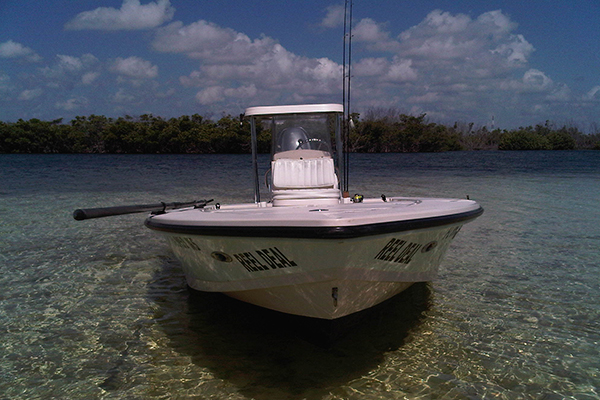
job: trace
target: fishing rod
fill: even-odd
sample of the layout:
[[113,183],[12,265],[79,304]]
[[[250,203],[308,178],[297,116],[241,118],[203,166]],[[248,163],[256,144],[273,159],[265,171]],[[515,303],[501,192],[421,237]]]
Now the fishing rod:
[[154,204],[121,206],[97,208],[78,209],[73,212],[73,218],[78,221],[82,220],[135,213],[150,212],[156,214],[164,213],[169,210],[192,207],[197,208],[202,208],[214,199],[210,200],[199,200],[188,202],[176,202],[168,203],[162,202]]
[[352,8],[353,4],[351,0],[346,0],[344,8],[344,33],[343,56],[343,100],[344,116],[342,136],[343,136],[343,151],[344,155],[343,160],[343,186],[342,191],[348,194],[349,180],[349,144],[350,128],[352,124],[350,109],[350,98],[351,93],[350,89],[351,77],[352,38]]

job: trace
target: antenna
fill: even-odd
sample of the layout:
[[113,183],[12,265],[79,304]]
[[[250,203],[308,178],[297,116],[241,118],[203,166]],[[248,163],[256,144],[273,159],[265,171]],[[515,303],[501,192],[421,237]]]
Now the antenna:
[[349,170],[349,140],[351,121],[350,105],[351,93],[350,87],[351,77],[352,32],[352,8],[353,4],[351,0],[345,0],[344,13],[343,61],[343,99],[344,117],[342,134],[344,159],[342,191],[349,196],[348,192]]

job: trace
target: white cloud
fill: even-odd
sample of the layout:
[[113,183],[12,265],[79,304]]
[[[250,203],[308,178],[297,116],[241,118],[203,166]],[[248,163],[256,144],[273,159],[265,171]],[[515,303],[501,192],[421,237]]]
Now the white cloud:
[[0,73],[0,100],[4,100],[9,99],[11,98],[16,89],[14,85],[10,76],[1,72]]
[[117,58],[110,68],[111,71],[126,77],[136,79],[152,79],[158,77],[158,67],[149,62],[138,57],[133,56],[126,58]]
[[88,70],[96,67],[99,61],[96,57],[90,54],[85,54],[80,57],[76,57],[67,55],[57,55],[55,64],[50,67],[40,68],[41,74],[50,79],[57,80],[65,79],[70,81],[75,76],[88,72]]
[[510,35],[510,41],[506,43],[501,43],[496,49],[492,50],[492,53],[497,53],[504,57],[508,62],[513,63],[526,63],[529,55],[534,49],[532,45],[524,39],[523,35]]
[[360,41],[371,42],[384,41],[389,40],[389,34],[382,29],[382,25],[373,20],[369,18],[364,18],[356,25],[353,31],[353,36],[355,40]]
[[485,31],[490,31],[492,34],[496,33],[496,34],[513,31],[517,28],[517,24],[511,21],[509,17],[503,14],[501,10],[496,10],[484,13],[479,16],[476,21],[480,27],[486,27]]
[[544,74],[543,72],[536,69],[530,69],[524,73],[523,78],[523,83],[525,88],[532,90],[539,91],[543,91],[548,89],[552,87],[553,83],[551,79]]
[[136,100],[136,97],[122,88],[120,88],[117,93],[113,96],[112,97],[113,101],[117,103],[127,104],[132,103]]
[[540,94],[543,96],[559,98],[563,98],[568,92],[568,88],[557,85],[543,72],[539,70],[532,68],[523,73],[520,79],[507,79],[501,82],[498,88],[501,90],[518,94]]
[[[503,105],[514,102],[527,93],[537,93],[542,101],[555,101],[565,98],[569,93],[566,87],[559,88],[546,76],[528,67],[528,61],[534,48],[523,36],[515,33],[517,24],[499,10],[483,13],[476,19],[464,14],[455,14],[436,10],[429,13],[423,21],[394,37],[388,30],[389,26],[367,18],[360,21],[355,38],[359,54],[368,56],[358,60],[353,68],[353,84],[357,99],[354,105],[376,105],[380,107],[396,107],[400,105],[406,111],[427,102],[427,112],[440,118],[459,118],[456,113],[473,114],[498,102]],[[373,58],[368,55],[368,51],[389,52],[390,56]]]
[[566,84],[558,83],[560,84],[554,83],[552,86],[551,92],[546,97],[547,100],[555,102],[567,102],[573,99],[573,95],[571,90]]
[[67,111],[71,111],[74,110],[79,109],[88,105],[89,102],[87,98],[83,97],[74,97],[62,102],[56,102],[55,104],[55,108],[60,109]]
[[186,26],[182,22],[177,21],[157,30],[155,38],[152,44],[153,48],[160,52],[186,54],[189,58],[200,59],[209,63],[236,63],[249,62],[260,56],[273,47],[276,42],[272,38],[264,37],[252,41],[248,36],[228,28],[224,28],[210,22],[201,20]]
[[75,72],[80,70],[83,68],[84,64],[83,60],[76,57],[65,55],[58,55],[57,57],[59,60],[58,65],[62,70],[70,72]]
[[158,0],[142,5],[139,0],[124,0],[120,9],[109,7],[101,7],[91,11],[86,11],[79,14],[72,20],[65,24],[65,29],[72,30],[136,30],[156,28],[164,23],[169,21],[173,18],[175,10],[170,4],[170,0]]
[[328,81],[337,79],[339,80],[342,75],[342,67],[338,64],[331,60],[327,58],[320,58],[316,60],[318,64],[312,64],[307,66],[305,70],[309,76],[313,77],[316,81]]
[[435,92],[430,92],[420,96],[414,96],[409,98],[408,101],[412,103],[435,103],[440,101],[441,99],[440,94]]
[[43,59],[31,49],[11,40],[5,41],[7,42],[0,43],[0,58],[9,58],[20,59],[31,62],[38,62]]
[[448,12],[443,12],[440,10],[434,10],[428,14],[426,18],[421,25],[429,27],[431,30],[439,33],[450,34],[462,32],[466,30],[471,21],[471,18],[463,14],[459,14],[455,16],[452,15]]
[[[216,82],[233,86],[241,83],[246,86],[254,83],[258,90],[283,94],[290,93],[297,93],[301,95],[335,93],[341,83],[341,66],[326,58],[316,60],[298,56],[289,52],[277,43],[271,50],[255,60],[250,64],[219,64],[205,65],[190,75],[181,79],[183,84],[187,86],[204,86]],[[214,88],[210,91],[202,94],[201,99],[214,99],[219,98]]]
[[53,64],[42,68],[38,68],[38,73],[34,78],[38,83],[50,89],[71,90],[78,86],[89,85],[99,76],[102,66],[100,61],[94,56],[90,54],[85,54],[79,57],[58,54]]
[[327,7],[326,12],[327,12],[320,25],[325,28],[335,28],[343,25],[345,8],[343,5],[335,5]]
[[199,103],[203,105],[207,105],[225,100],[224,88],[220,86],[215,86],[206,88],[196,94],[196,99]]
[[412,60],[408,59],[400,59],[395,57],[386,76],[390,81],[400,82],[405,81],[413,81],[417,79],[417,73],[412,67]]
[[11,83],[11,79],[9,75],[5,74],[0,72],[0,90],[4,91],[9,89],[8,88],[10,87]]
[[600,85],[594,87],[586,94],[585,98],[589,100],[600,100]]
[[341,85],[341,66],[327,58],[311,58],[299,56],[290,52],[272,38],[264,36],[254,40],[243,34],[228,28],[223,28],[215,24],[201,20],[188,25],[178,21],[158,30],[152,47],[157,51],[180,53],[201,61],[199,69],[179,79],[182,86],[203,88],[196,94],[196,100],[202,104],[212,104],[225,101],[243,94],[251,93],[259,98],[264,98],[295,93],[305,97],[328,93],[335,93]]
[[257,87],[253,84],[249,84],[251,85],[234,88],[224,89],[224,95],[228,97],[242,99],[246,99],[254,97],[257,93]]
[[100,75],[100,73],[98,72],[88,72],[83,75],[81,79],[81,83],[85,85],[89,85],[93,83]]
[[[562,96],[567,91],[557,92],[555,86],[536,87],[534,74],[524,75],[533,46],[521,35],[515,34],[516,24],[500,11],[487,12],[475,18],[462,14],[453,14],[437,10],[432,12],[420,23],[394,37],[389,30],[389,24],[381,23],[369,18],[362,19],[353,30],[354,42],[358,49],[353,68],[353,86],[357,105],[388,103],[391,107],[403,101],[409,109],[412,103],[426,103],[446,109],[458,109],[463,105],[473,108],[478,102],[473,100],[476,92],[485,97],[491,92],[500,90],[508,95],[545,90],[545,96]],[[179,78],[182,86],[199,88],[195,99],[202,104],[227,104],[239,88],[253,87],[254,102],[269,101],[294,101],[318,99],[329,101],[341,92],[341,65],[327,58],[308,58],[292,53],[275,40],[266,36],[251,40],[247,35],[201,20],[187,25],[178,21],[157,30],[152,46],[157,51],[183,54],[200,62],[199,67],[188,75]],[[334,15],[340,6],[328,9],[329,24],[334,25]],[[381,57],[381,52],[391,54]]]
[[216,86],[208,87],[200,91],[196,95],[197,102],[203,105],[208,105],[221,102],[227,99],[225,98],[240,99],[246,99],[254,97],[257,93],[257,87],[253,84],[234,88],[227,88],[220,86]]
[[416,80],[418,76],[417,72],[413,67],[413,61],[410,59],[405,59],[395,55],[391,60],[382,57],[378,58],[365,58],[360,60],[352,68],[352,75],[358,78],[360,77],[369,80],[375,79],[379,82],[406,82]]
[[356,63],[352,67],[352,74],[360,77],[361,76],[365,77],[368,76],[380,76],[385,75],[389,69],[390,61],[386,58],[381,57],[379,58],[365,58],[361,59]]
[[500,11],[493,11],[484,13],[474,20],[463,14],[454,15],[436,9],[428,15],[423,22],[403,32],[399,37],[403,54],[427,59],[454,60],[460,59],[479,60],[491,67],[495,64],[505,65],[519,63],[526,63],[530,54],[534,51],[533,46],[525,40],[524,36],[511,33],[518,26]]
[[395,40],[390,38],[390,34],[385,29],[385,24],[378,23],[372,19],[368,18],[364,18],[356,25],[352,32],[354,42],[364,42],[368,49],[376,51],[394,52],[398,50],[400,44]]
[[18,100],[25,101],[29,101],[34,99],[42,95],[44,91],[40,88],[35,88],[37,89],[28,89],[24,90],[19,94],[18,99]]
[[216,50],[231,43],[235,38],[236,32],[231,29],[226,28],[222,28],[213,23],[202,20],[198,21],[186,26],[180,21],[174,22],[162,28],[158,29],[153,45],[154,49],[161,52],[178,53],[185,53],[193,57],[198,57],[193,54],[201,54],[212,50]]

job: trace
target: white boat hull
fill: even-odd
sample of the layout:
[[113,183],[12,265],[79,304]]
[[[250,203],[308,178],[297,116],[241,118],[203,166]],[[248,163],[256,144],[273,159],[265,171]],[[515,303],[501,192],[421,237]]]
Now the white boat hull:
[[[334,280],[304,284],[235,292],[226,292],[230,297],[263,307],[290,314],[323,319],[336,319],[374,306],[398,294],[413,284],[413,282],[383,282],[344,280]],[[338,291],[335,300],[333,290]]]
[[[242,225],[237,227],[242,237],[231,231],[222,236],[201,234],[205,231],[198,224],[178,229],[172,225],[161,225],[149,219],[147,226],[164,232],[176,257],[181,261],[189,286],[200,291],[221,292],[239,300],[286,313],[324,319],[336,319],[369,308],[398,294],[415,282],[431,281],[436,278],[440,262],[450,243],[465,222],[478,216],[481,209],[475,202],[468,202],[468,207],[462,207],[459,213],[446,215],[445,223],[403,225],[415,228],[377,234],[373,231],[362,236],[344,233],[334,226],[331,235],[318,234],[313,237],[277,237],[278,229],[293,231],[294,227],[272,226],[278,224],[275,217],[265,221],[275,233],[269,236],[249,236]],[[338,224],[352,229],[373,226],[346,218],[337,218]],[[368,204],[364,206],[347,205],[339,206],[345,208],[382,214]],[[228,210],[213,210],[211,215],[225,214]],[[208,217],[208,213],[190,210],[198,215]],[[296,208],[296,213],[306,212],[307,208]],[[209,233],[214,227],[214,221],[206,229]],[[418,218],[424,222],[432,218]],[[298,236],[310,235],[303,231]],[[237,214],[234,207],[230,215]],[[330,210],[321,210],[321,215]],[[452,215],[463,215],[454,219]],[[284,208],[291,213],[294,209]],[[402,210],[396,206],[397,212]]]

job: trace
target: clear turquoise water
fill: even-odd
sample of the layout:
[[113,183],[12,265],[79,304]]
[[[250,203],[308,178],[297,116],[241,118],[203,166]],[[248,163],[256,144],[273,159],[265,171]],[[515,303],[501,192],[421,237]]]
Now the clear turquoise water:
[[481,218],[463,228],[442,264],[440,278],[431,284],[417,286],[365,317],[330,348],[318,347],[289,325],[286,319],[221,296],[188,291],[180,268],[159,236],[143,227],[143,214],[76,222],[70,215],[75,208],[214,198],[221,203],[253,200],[249,156],[229,155],[174,156],[44,155],[0,155],[0,398],[5,399],[112,399],[187,398],[238,399],[600,399],[600,152],[461,152],[438,154],[351,155],[351,191],[369,196],[390,195],[458,197],[471,196],[487,210]]

